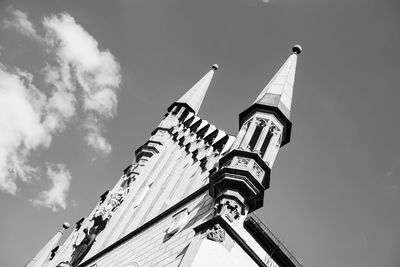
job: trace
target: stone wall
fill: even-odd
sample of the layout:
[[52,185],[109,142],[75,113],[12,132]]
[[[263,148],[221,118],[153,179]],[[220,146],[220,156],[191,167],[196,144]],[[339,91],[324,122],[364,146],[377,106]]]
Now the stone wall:
[[[103,266],[136,266],[144,267],[147,266],[179,266],[183,257],[191,242],[198,237],[193,229],[197,225],[207,220],[213,216],[214,210],[214,202],[208,195],[208,191],[187,204],[178,208],[173,210],[162,218],[153,222],[153,220],[139,228],[130,238],[113,249],[93,261],[84,262],[82,266],[93,266],[95,263],[98,267]],[[174,222],[174,215],[187,208],[189,215],[182,229],[172,235],[167,235],[167,230]]]

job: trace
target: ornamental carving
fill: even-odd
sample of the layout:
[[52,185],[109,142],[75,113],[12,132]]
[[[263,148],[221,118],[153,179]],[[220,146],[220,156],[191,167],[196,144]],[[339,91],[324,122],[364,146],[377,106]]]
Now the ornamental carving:
[[250,161],[250,159],[241,157],[237,157],[236,166],[244,167],[246,168]]
[[225,231],[219,224],[215,224],[212,228],[208,230],[208,232],[206,236],[207,239],[217,242],[222,243],[225,239]]
[[123,189],[122,186],[119,190],[113,193],[109,194],[109,196],[99,207],[96,211],[95,216],[101,216],[105,219],[107,219],[111,218],[114,213],[114,212],[118,206],[122,203],[129,189],[127,188]]
[[256,175],[258,179],[264,172],[262,168],[255,162],[254,161],[252,169],[255,174],[256,174]]
[[94,216],[88,221],[93,221],[93,226],[83,229],[84,237],[78,245],[76,239],[74,244],[73,245],[73,251],[71,255],[71,260],[66,262],[60,262],[59,264],[69,264],[66,266],[70,266],[74,267],[79,265],[79,264],[90,250],[95,241],[97,236],[104,230],[109,220],[113,215],[118,206],[122,203],[129,189],[120,187],[118,191],[111,193],[109,193],[104,201],[99,203],[99,206],[95,212]]
[[141,158],[138,163],[137,163],[133,165],[132,164],[132,168],[130,172],[130,173],[134,173],[136,174],[140,173],[140,172],[143,168],[144,167],[146,162],[147,162],[147,159]]
[[257,118],[256,121],[256,125],[261,127],[265,127],[267,124],[267,120],[259,118]]
[[235,221],[240,218],[241,208],[236,202],[230,199],[221,199],[214,207],[216,216],[217,215],[225,216],[225,217],[231,222]]

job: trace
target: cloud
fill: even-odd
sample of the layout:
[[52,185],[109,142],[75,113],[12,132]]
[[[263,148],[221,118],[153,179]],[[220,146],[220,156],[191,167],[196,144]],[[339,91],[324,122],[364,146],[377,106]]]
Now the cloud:
[[27,14],[19,10],[15,9],[10,6],[8,10],[11,15],[12,19],[4,19],[3,21],[3,25],[5,28],[9,28],[17,30],[17,31],[26,36],[33,38],[37,40],[41,40],[41,37],[38,35],[36,30],[33,25],[28,19]]
[[[87,142],[95,151],[107,154],[111,151],[111,146],[106,139],[102,136],[103,126],[103,120],[111,118],[116,114],[117,100],[116,90],[118,89],[121,78],[119,73],[120,67],[112,54],[107,50],[101,51],[98,46],[98,42],[80,25],[68,14],[62,14],[58,16],[53,15],[44,19],[43,24],[46,31],[46,41],[52,48],[57,58],[57,64],[51,68],[47,68],[48,72],[47,75],[51,82],[53,76],[58,78],[57,84],[59,89],[71,98],[69,107],[75,102],[71,94],[76,90],[75,84],[81,89],[81,95],[86,118],[83,124],[87,132],[86,137]],[[97,121],[94,125],[93,120]]]
[[[76,108],[77,100],[74,94],[75,88],[72,81],[70,76],[68,67],[66,66],[56,67],[47,65],[44,69],[45,77],[45,82],[53,89],[52,94],[48,101],[46,109],[47,113],[47,117],[44,123],[49,129],[60,132],[65,129],[65,123],[69,121],[76,113]],[[61,73],[65,72],[65,74]]]
[[[94,151],[106,155],[110,153],[112,149],[111,145],[103,135],[104,129],[104,121],[113,118],[116,114],[117,102],[117,91],[121,80],[119,64],[108,50],[101,50],[97,41],[80,25],[68,14],[52,15],[43,19],[41,23],[43,35],[39,34],[34,25],[29,21],[26,13],[9,7],[8,11],[11,17],[2,21],[2,26],[14,30],[39,42],[45,47],[50,60],[44,64],[43,71],[37,75],[43,75],[45,83],[40,91],[34,84],[35,77],[29,72],[18,68],[9,68],[0,63],[0,190],[14,195],[18,190],[17,181],[30,182],[41,177],[41,168],[29,164],[29,156],[38,149],[47,149],[50,145],[54,135],[63,132],[73,117],[85,132],[85,141]],[[65,165],[47,163],[47,176],[53,183],[51,188],[40,193],[37,199],[31,201],[36,205],[46,206],[54,211],[67,206],[65,200],[71,179],[71,176]]]
[[27,162],[27,158],[32,150],[42,147],[48,147],[51,140],[51,136],[48,131],[41,123],[41,118],[43,115],[43,107],[47,97],[31,84],[32,74],[17,69],[15,73],[7,71],[4,66],[0,68],[0,127],[1,131],[0,146],[0,189],[9,193],[15,194],[17,190],[16,182],[17,177],[26,182],[30,181],[32,177],[37,176],[37,168],[30,166]]
[[60,208],[66,209],[67,204],[66,203],[67,193],[70,187],[71,175],[64,164],[58,164],[56,165],[51,165],[47,166],[47,177],[52,183],[50,189],[40,192],[37,199],[32,200],[32,203],[37,206],[42,206],[51,209],[54,213]]

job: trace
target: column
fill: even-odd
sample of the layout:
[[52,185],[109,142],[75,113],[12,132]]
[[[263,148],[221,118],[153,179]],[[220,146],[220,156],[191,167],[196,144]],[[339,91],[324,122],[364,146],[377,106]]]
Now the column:
[[246,134],[239,148],[240,148],[246,151],[248,150],[247,147],[253,134],[255,129],[257,125],[256,124],[256,118],[253,118],[250,123],[249,129],[246,132]]
[[232,150],[237,149],[239,146],[245,134],[247,129],[248,129],[249,124],[247,123],[243,125],[240,130],[236,138],[234,145],[232,146]]
[[279,150],[279,140],[281,136],[281,131],[277,130],[275,130],[274,134],[270,143],[267,148],[264,156],[263,159],[269,166],[271,168],[273,164],[277,154]]

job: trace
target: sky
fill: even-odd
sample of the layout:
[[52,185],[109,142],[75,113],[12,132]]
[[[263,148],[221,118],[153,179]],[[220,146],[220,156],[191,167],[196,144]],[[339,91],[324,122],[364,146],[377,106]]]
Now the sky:
[[255,212],[299,259],[308,267],[365,266],[400,267],[400,141],[399,109],[400,37],[400,3],[396,0],[269,0],[210,0],[118,1],[1,0],[0,8],[0,266],[23,266],[59,230],[64,221],[74,223],[92,210],[101,194],[113,186],[133,159],[135,149],[146,142],[170,105],[182,95],[216,63],[220,66],[214,77],[199,113],[201,117],[234,136],[238,130],[238,114],[248,107],[290,54],[292,45],[301,43],[303,52],[298,59],[291,118],[293,123],[291,142],[281,149],[271,174],[271,186],[265,193],[264,207]]

